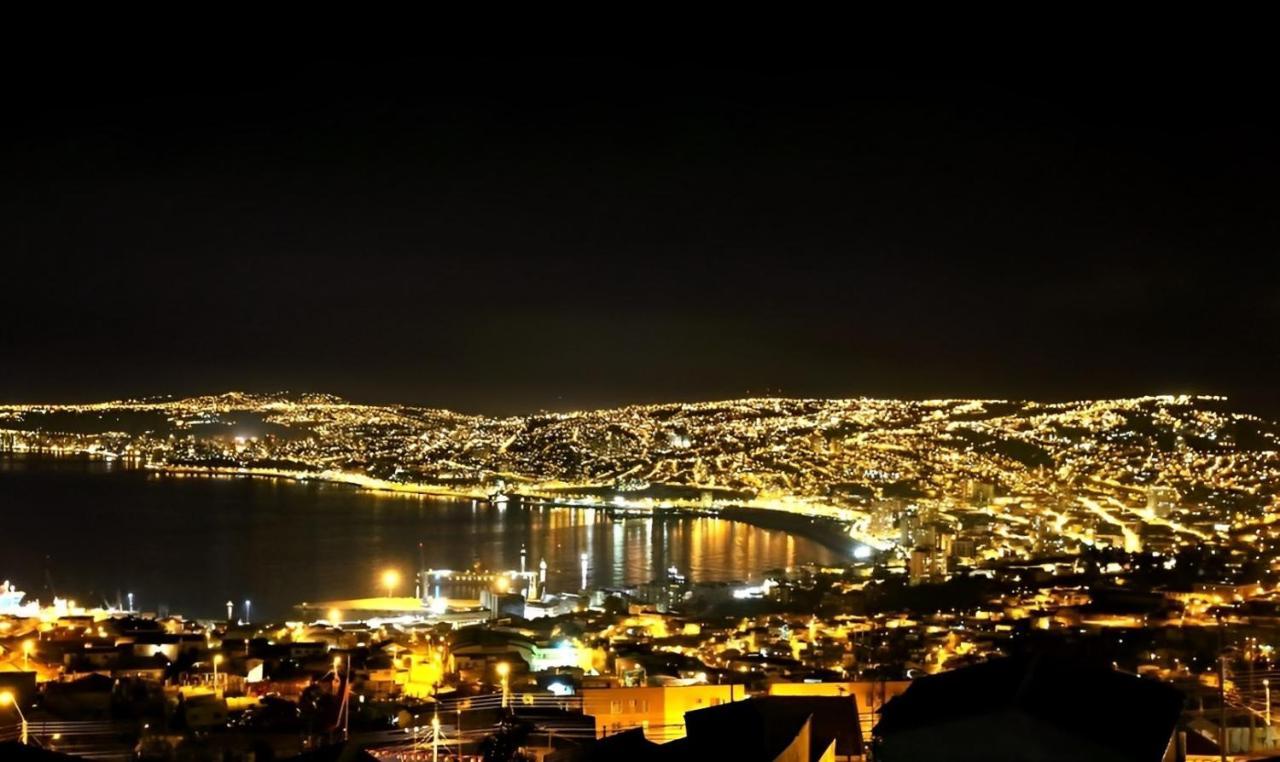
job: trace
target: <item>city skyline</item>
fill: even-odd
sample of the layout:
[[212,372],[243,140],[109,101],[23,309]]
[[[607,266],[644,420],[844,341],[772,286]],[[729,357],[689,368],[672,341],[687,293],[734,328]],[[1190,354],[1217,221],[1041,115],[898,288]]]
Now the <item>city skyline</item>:
[[207,49],[186,28],[139,46],[99,29],[90,43],[7,43],[0,149],[0,759],[223,760],[817,762],[1274,759],[1280,748],[1271,687],[1280,677],[1280,127],[1268,46],[1235,36],[1224,55],[1149,21],[1112,49],[1080,35],[1059,50],[1031,27],[998,47],[948,28],[949,45],[866,46],[879,27],[851,27],[836,54],[772,58],[682,57],[649,40],[650,58],[415,54],[431,47],[421,28],[408,48],[379,35],[374,55],[292,30],[259,48],[229,34]]

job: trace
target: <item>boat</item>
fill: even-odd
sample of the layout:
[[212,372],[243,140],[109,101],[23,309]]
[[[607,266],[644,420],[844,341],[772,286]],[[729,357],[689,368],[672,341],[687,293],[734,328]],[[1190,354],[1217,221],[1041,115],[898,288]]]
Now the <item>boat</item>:
[[7,580],[0,584],[0,615],[17,616],[28,616],[39,609],[38,602],[22,603],[25,593],[14,586]]

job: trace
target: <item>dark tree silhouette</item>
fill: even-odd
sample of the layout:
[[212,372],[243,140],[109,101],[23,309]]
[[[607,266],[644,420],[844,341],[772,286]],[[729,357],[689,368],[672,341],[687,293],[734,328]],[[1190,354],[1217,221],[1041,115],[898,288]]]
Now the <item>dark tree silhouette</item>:
[[525,744],[532,730],[532,725],[513,716],[509,716],[503,719],[495,728],[495,732],[484,738],[480,745],[481,754],[485,762],[523,762],[526,758],[519,750]]

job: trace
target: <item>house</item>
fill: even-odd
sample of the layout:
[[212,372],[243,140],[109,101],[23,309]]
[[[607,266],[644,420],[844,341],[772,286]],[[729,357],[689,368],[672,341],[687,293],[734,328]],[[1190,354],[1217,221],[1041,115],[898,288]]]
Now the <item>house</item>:
[[549,754],[545,762],[645,762],[649,760],[659,759],[660,745],[645,738],[643,730],[637,728],[605,737],[592,744],[583,745]]
[[[692,762],[696,760],[733,760],[737,762],[835,762],[839,759],[862,758],[862,739],[858,723],[856,701],[851,697],[771,697],[725,703],[685,712],[684,719],[687,735],[660,745],[654,743],[645,730],[635,728],[610,735],[576,749],[557,752],[550,757],[556,762],[591,762],[595,760],[620,760],[624,762]],[[620,692],[662,689],[614,689]]]
[[1183,703],[1182,694],[1171,686],[1111,669],[1083,658],[1036,656],[1004,658],[916,679],[907,690],[884,705],[874,730],[878,762],[952,760],[1054,760],[1087,759],[1099,762],[1171,762],[1176,756],[1178,722]]
[[773,696],[758,698],[686,713],[686,727],[693,746],[710,749],[718,737],[724,758],[745,759],[780,759],[784,753],[801,762],[862,759],[864,752],[857,702],[853,696],[831,697],[792,697]]
[[200,695],[182,701],[182,717],[187,727],[194,730],[225,727],[228,714],[226,700],[210,695]]
[[713,707],[745,698],[743,686],[727,685],[679,685],[681,686],[582,688],[583,713],[594,718],[597,735],[604,736],[635,728],[642,728],[649,739],[657,741],[671,740],[684,736],[686,713],[698,709]]
[[912,682],[908,680],[886,681],[881,680],[871,681],[826,682],[775,682],[768,685],[768,696],[854,696],[860,711],[860,724],[864,737],[870,737],[877,709],[894,697],[904,692]]
[[82,718],[109,718],[116,682],[113,678],[97,673],[91,673],[73,681],[45,683],[43,703],[45,708],[58,715]]
[[[686,713],[687,737],[664,745],[658,760],[687,760],[722,759],[740,762],[836,762],[837,737],[815,730],[814,716],[790,699],[775,698],[767,700],[755,699]],[[854,716],[846,718],[849,729],[858,734],[855,709]],[[853,699],[845,699],[850,705]]]

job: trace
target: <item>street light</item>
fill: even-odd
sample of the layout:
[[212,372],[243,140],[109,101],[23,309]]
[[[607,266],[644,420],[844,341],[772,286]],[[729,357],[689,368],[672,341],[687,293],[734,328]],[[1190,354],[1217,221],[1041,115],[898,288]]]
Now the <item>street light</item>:
[[501,680],[502,694],[501,706],[504,710],[508,708],[509,700],[509,682],[510,664],[503,662],[496,665],[496,670]]
[[1265,721],[1269,728],[1271,724],[1271,697],[1269,685],[1269,679],[1265,678],[1262,680],[1265,694]]
[[0,707],[9,705],[13,706],[19,717],[20,721],[20,741],[22,745],[28,745],[28,723],[13,693],[9,691],[0,692]]
[[224,657],[220,654],[215,654],[212,660],[213,668],[213,684],[215,697],[217,693],[218,681],[218,665],[222,663]]
[[22,648],[24,664],[24,670],[29,669],[29,661],[30,655],[35,651],[35,641],[28,639],[22,642]]
[[388,569],[383,572],[381,579],[382,585],[387,588],[387,598],[393,597],[394,588],[400,583],[400,573],[394,569]]

